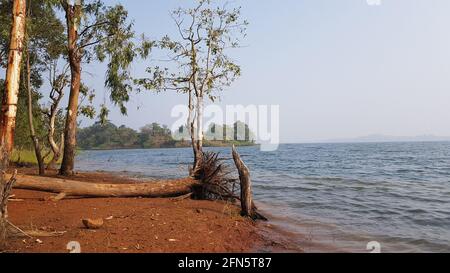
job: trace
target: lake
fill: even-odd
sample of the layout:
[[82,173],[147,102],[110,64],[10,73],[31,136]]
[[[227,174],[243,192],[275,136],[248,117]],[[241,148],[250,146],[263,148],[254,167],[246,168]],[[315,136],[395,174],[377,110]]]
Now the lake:
[[[289,234],[292,242],[298,245],[308,252],[335,251],[367,252],[366,247],[370,241],[380,242],[382,252],[450,252],[450,142],[418,142],[416,143],[366,143],[344,144],[283,144],[276,152],[261,152],[258,147],[239,147],[238,149],[251,171],[254,185],[254,198],[261,209],[270,216],[273,224]],[[144,178],[178,178],[186,176],[192,160],[192,148],[180,149],[89,151],[82,151],[77,158],[77,171],[102,171],[125,172],[130,176]],[[231,163],[231,150],[226,148],[208,148],[219,153]]]

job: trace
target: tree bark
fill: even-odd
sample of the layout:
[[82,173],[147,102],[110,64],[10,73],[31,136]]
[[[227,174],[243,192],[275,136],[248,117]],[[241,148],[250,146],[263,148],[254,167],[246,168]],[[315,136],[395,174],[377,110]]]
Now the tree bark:
[[59,194],[64,194],[64,196],[108,198],[111,197],[142,197],[155,198],[176,197],[185,195],[193,192],[193,188],[198,185],[198,181],[191,179],[183,179],[168,181],[146,183],[126,184],[98,184],[85,182],[71,181],[62,179],[37,177],[22,175],[18,175],[14,188],[18,189],[40,191]]
[[193,120],[193,114],[194,110],[193,105],[193,100],[191,87],[189,85],[189,95],[188,106],[189,112],[188,117],[187,124],[189,131],[189,133],[191,140],[194,156],[194,163],[192,168],[190,171],[190,175],[193,176],[196,174],[194,173],[197,168],[197,150],[194,143],[195,143],[195,124]]
[[197,95],[196,100],[197,100],[196,111],[196,117],[195,121],[193,121],[191,126],[192,144],[194,152],[194,166],[193,171],[194,177],[198,173],[201,168],[203,159],[203,97]]
[[60,137],[60,146],[57,145],[54,139],[53,135],[48,137],[49,138],[49,142],[52,141],[52,144],[50,144],[53,154],[51,161],[48,163],[47,168],[49,170],[55,169],[57,164],[61,157],[61,153],[64,149],[64,133],[62,133]]
[[[13,4],[12,19],[12,25],[11,29],[8,62],[5,81],[5,92],[2,103],[0,123],[0,144],[4,149],[5,153],[2,153],[2,161],[8,161],[14,146],[14,132],[16,120],[18,96],[20,81],[22,56],[26,22],[26,0],[14,0]],[[3,158],[5,156],[8,158]]]
[[203,138],[202,134],[203,126],[203,90],[199,89],[197,81],[198,65],[196,43],[193,37],[189,38],[191,49],[191,59],[190,64],[192,72],[189,89],[190,91],[190,113],[194,109],[192,97],[192,93],[193,91],[196,99],[195,114],[197,115],[193,118],[191,128],[191,134],[192,144],[194,152],[194,159],[193,176],[197,176],[201,168],[202,164],[203,157],[202,144]]
[[64,150],[63,161],[60,170],[60,174],[66,176],[73,175],[76,149],[77,118],[78,114],[79,98],[81,79],[81,54],[77,44],[78,40],[78,25],[81,15],[81,6],[76,4],[74,6],[67,4],[64,7],[65,9],[68,33],[69,63],[70,63],[71,75],[71,85],[69,99],[69,103],[67,111],[66,122],[64,133],[65,136],[64,141]]
[[11,176],[9,180],[6,180],[3,171],[3,169],[1,169],[0,178],[0,247],[3,247],[8,237],[8,233],[9,223],[7,219],[8,217],[7,205],[11,190],[16,180],[15,179],[15,174]]
[[55,140],[56,123],[56,119],[58,114],[59,105],[64,95],[63,90],[65,88],[66,84],[65,78],[59,78],[53,75],[54,79],[51,82],[52,86],[52,90],[50,93],[50,98],[52,102],[49,113],[47,113],[48,117],[48,141],[52,150],[53,154],[52,160],[50,162],[47,167],[47,169],[54,169],[61,156],[61,154],[64,148],[64,133],[61,133],[60,142],[59,147]]
[[28,117],[30,133],[31,138],[34,146],[35,154],[38,164],[39,171],[39,175],[45,175],[45,169],[44,162],[41,151],[39,140],[36,135],[34,126],[33,117],[33,103],[32,105],[33,100],[32,96],[31,79],[31,74],[29,50],[27,46],[26,63],[26,76],[27,80],[26,85],[28,96]]
[[201,161],[203,160],[202,151],[197,147],[199,147],[197,142],[198,136],[198,119],[194,118],[194,107],[192,91],[189,87],[189,109],[188,124],[190,132],[192,147],[193,148],[194,160],[193,167],[190,173],[191,176],[193,177],[197,176],[199,170],[201,166]]
[[204,112],[203,101],[203,95],[201,95],[197,97],[197,127],[196,136],[197,156],[197,161],[199,161],[200,162],[203,158],[203,116]]
[[254,218],[254,208],[252,196],[252,187],[249,169],[243,162],[234,145],[233,144],[233,148],[232,152],[234,161],[239,173],[239,176],[241,188],[241,201],[242,215]]

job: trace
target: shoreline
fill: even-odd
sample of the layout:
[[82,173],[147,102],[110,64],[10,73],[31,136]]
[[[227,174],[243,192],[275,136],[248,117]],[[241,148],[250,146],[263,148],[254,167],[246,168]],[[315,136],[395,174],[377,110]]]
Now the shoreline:
[[[193,200],[131,198],[99,198],[91,199],[69,198],[56,202],[48,200],[51,194],[31,191],[17,190],[13,191],[15,201],[9,203],[9,219],[22,230],[38,232],[63,232],[60,236],[55,237],[15,238],[10,241],[5,251],[15,253],[67,253],[67,243],[74,241],[79,242],[83,252],[88,253],[248,253],[275,252],[303,252],[300,250],[294,251],[287,238],[276,231],[270,223],[259,222],[255,223],[239,215],[240,207],[222,202]],[[101,183],[136,183],[143,180],[104,172],[80,172],[72,180]],[[82,219],[104,219],[104,227],[98,230],[90,230],[83,227]],[[22,168],[17,171],[23,174],[35,174],[35,170],[28,168]],[[55,173],[50,173],[47,177],[55,177]]]
[[[186,149],[191,148],[193,147],[189,144],[189,145],[172,146],[150,147],[146,147],[148,148],[140,147],[129,147],[107,148],[94,148],[86,149],[78,148],[77,151],[111,151],[132,150],[154,150],[175,149]],[[237,147],[258,147],[262,144],[258,144],[233,142],[234,143],[213,144],[215,145],[204,144],[203,148],[224,148],[231,147],[233,144]]]

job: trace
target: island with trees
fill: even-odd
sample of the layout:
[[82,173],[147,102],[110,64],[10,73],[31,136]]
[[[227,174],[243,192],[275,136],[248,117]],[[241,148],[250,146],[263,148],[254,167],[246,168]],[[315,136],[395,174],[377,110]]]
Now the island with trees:
[[[173,137],[174,133],[165,125],[161,125],[157,123],[149,124],[143,127],[139,131],[126,127],[125,125],[117,126],[110,122],[103,123],[97,122],[93,125],[85,128],[79,129],[77,136],[79,149],[84,150],[102,150],[125,149],[144,149],[167,148],[182,148],[191,147],[190,139],[183,139],[182,136],[179,140]],[[204,147],[231,147],[232,145],[239,146],[251,146],[256,145],[254,138],[252,138],[253,133],[246,127],[247,133],[245,137],[238,136],[234,129],[239,125],[229,126],[221,126],[227,128],[231,133],[231,138],[223,140],[217,140],[213,132],[218,125],[213,124],[205,134]],[[181,131],[186,128],[180,128]],[[175,134],[180,133],[178,130]]]

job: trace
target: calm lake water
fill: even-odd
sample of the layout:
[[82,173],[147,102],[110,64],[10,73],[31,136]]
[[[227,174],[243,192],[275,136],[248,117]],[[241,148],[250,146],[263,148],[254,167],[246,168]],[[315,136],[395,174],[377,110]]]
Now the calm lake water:
[[[259,205],[267,214],[271,215],[272,223],[290,234],[292,243],[299,245],[306,251],[341,251],[366,252],[367,242],[376,241],[381,244],[381,252],[450,252],[450,142],[428,143],[375,143],[353,144],[283,144],[277,152],[261,152],[258,147],[242,147],[238,149],[252,172],[255,199]],[[77,169],[85,171],[126,171],[128,175],[138,177],[171,178],[185,177],[192,160],[192,149],[162,149],[156,150],[85,151],[78,156]],[[211,150],[220,152],[222,157],[230,158],[231,149],[213,148]]]

